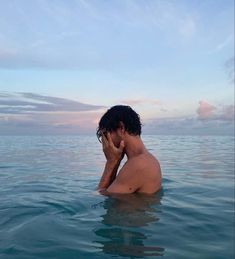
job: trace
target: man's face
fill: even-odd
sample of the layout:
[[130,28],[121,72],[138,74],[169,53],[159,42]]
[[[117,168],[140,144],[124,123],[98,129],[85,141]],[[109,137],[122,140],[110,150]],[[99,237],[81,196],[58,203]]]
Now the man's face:
[[120,146],[121,138],[118,134],[117,131],[114,131],[110,132],[110,135],[113,142],[116,147],[119,147]]
[[[118,133],[118,129],[117,131],[109,131],[113,144],[117,147],[121,146],[120,145],[121,140],[122,140]],[[100,142],[102,142],[101,137],[102,139],[102,133],[106,139],[107,137],[107,135],[108,131],[107,131],[103,129],[103,130],[99,132],[97,136]]]

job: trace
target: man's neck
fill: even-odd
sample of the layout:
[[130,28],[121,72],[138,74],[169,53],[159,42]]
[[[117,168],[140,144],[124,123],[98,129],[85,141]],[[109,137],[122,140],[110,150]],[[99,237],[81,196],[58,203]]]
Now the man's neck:
[[128,135],[124,141],[125,141],[125,152],[128,158],[129,159],[133,157],[137,156],[146,152],[148,152],[147,151],[140,137],[141,136],[136,136]]

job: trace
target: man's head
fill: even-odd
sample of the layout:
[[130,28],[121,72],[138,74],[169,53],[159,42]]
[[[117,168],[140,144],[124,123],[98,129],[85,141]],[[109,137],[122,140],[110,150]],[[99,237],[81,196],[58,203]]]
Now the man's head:
[[141,124],[139,115],[129,106],[121,105],[117,105],[112,107],[111,107],[102,117],[99,122],[98,128],[97,131],[97,136],[99,140],[102,134],[103,133],[110,132],[113,137],[114,143],[115,145],[119,145],[120,141],[122,140],[122,136],[127,133],[130,135],[136,136],[140,136],[141,132]]

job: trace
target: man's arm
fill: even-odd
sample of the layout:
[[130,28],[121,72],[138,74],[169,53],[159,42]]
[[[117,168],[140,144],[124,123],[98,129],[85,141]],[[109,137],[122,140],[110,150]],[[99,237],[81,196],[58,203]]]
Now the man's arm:
[[120,161],[107,161],[105,165],[104,171],[101,178],[100,182],[98,186],[98,190],[100,191],[105,190],[110,186],[116,177],[117,171],[120,164]]
[[112,183],[116,177],[117,171],[121,161],[123,157],[124,144],[123,140],[120,144],[120,148],[115,147],[113,143],[111,138],[110,133],[107,133],[107,139],[103,134],[102,137],[102,141],[103,151],[107,160],[105,166],[100,182],[98,186],[98,190],[101,191],[106,190]]
[[143,165],[136,159],[131,159],[133,160],[127,162],[120,171],[117,177],[107,189],[108,194],[109,193],[133,193],[137,191],[141,186],[142,182],[140,178],[140,171],[143,170]]

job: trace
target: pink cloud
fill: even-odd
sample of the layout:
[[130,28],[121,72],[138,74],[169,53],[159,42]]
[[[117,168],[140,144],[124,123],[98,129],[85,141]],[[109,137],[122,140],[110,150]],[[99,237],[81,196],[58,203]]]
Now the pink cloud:
[[82,112],[47,112],[33,113],[26,115],[19,114],[15,115],[10,114],[2,116],[0,116],[0,133],[11,134],[17,133],[24,134],[62,134],[95,134],[96,129],[98,125],[98,122],[103,113],[100,111],[86,111]]
[[77,126],[80,128],[84,128],[94,129],[97,127],[99,119],[102,115],[101,111],[87,111],[83,112],[66,112],[60,113],[62,112],[54,113],[43,113],[35,115],[31,115],[35,120],[43,122],[53,126],[59,127],[62,126]]
[[197,108],[198,118],[202,120],[206,119],[210,119],[213,118],[214,114],[214,112],[216,109],[216,107],[204,101],[200,101],[199,103],[199,107],[198,110]]
[[200,101],[199,104],[199,108],[197,109],[198,119],[201,120],[221,120],[230,121],[234,120],[234,105],[227,105],[219,106],[217,107],[204,101]]

